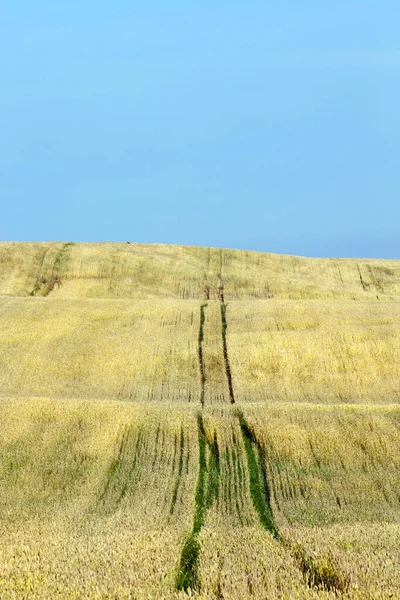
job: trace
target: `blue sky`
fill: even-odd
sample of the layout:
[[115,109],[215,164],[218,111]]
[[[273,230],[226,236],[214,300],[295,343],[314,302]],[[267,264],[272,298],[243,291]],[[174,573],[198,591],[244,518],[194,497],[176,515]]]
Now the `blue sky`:
[[311,0],[188,2],[77,1],[23,0],[3,4],[0,20],[1,127],[0,164],[0,240],[126,241],[157,242],[242,248],[314,256],[348,256],[400,258],[400,39],[398,33],[400,10],[399,1]]

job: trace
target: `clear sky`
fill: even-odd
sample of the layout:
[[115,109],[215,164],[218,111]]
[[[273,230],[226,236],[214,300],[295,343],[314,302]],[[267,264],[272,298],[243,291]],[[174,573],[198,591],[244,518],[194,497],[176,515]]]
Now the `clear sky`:
[[220,246],[315,256],[400,257],[400,4],[398,0],[254,0],[148,1],[117,0],[22,0],[2,3],[0,22],[0,134],[0,240],[131,241]]

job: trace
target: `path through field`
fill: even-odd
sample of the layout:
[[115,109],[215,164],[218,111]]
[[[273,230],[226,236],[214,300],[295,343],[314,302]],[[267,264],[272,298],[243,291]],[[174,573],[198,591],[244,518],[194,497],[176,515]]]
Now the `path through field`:
[[0,244],[0,598],[77,598],[81,599],[176,598],[344,598],[355,599],[400,597],[400,386],[400,261],[327,260],[227,250],[160,245],[55,243],[51,244]]

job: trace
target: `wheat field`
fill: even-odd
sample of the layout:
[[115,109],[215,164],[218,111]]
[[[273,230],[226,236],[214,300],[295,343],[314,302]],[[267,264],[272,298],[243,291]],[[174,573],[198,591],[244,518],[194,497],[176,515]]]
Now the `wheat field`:
[[0,597],[6,599],[78,598],[103,599],[188,598],[332,598],[367,599],[400,597],[400,366],[400,261],[317,259],[212,248],[134,244],[54,243],[0,243]]

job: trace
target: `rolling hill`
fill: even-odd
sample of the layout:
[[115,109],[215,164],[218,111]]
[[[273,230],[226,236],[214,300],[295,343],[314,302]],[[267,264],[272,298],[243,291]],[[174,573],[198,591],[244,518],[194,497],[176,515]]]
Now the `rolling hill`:
[[400,580],[397,551],[400,535],[400,261],[307,258],[233,250],[165,245],[56,243],[0,243],[0,517],[0,597],[5,598],[184,598],[189,593],[199,598],[384,598],[400,596]]

